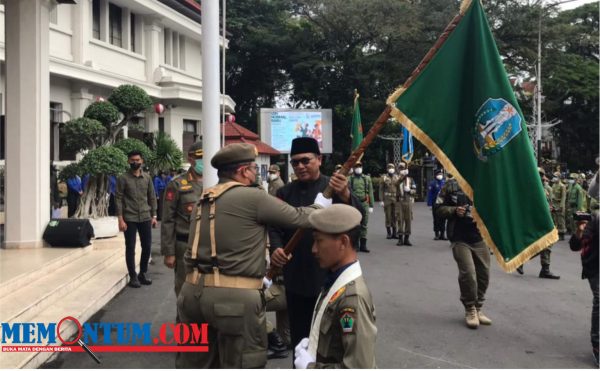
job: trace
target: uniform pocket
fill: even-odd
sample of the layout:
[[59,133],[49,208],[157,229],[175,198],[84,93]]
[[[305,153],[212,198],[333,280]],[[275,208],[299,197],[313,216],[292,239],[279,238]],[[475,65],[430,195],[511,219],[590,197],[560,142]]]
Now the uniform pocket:
[[229,303],[225,304],[221,303],[214,303],[214,311],[216,319],[216,326],[219,332],[225,335],[243,335],[244,331],[244,319],[245,305],[241,303]]

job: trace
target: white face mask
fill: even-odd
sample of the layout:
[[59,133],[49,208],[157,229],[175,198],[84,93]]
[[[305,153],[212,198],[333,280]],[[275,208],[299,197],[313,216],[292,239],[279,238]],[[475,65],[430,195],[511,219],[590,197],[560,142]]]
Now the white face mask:
[[270,172],[268,176],[269,180],[271,180],[272,181],[277,179],[278,178],[277,174],[271,173]]
[[436,179],[438,180],[442,180],[443,179],[443,175],[436,175]]
[[361,175],[363,170],[361,167],[356,168],[354,169],[354,173],[357,175]]
[[573,179],[569,179],[568,182],[570,184],[574,184],[575,182],[575,180]]
[[395,173],[395,169],[391,168],[389,169],[388,170],[389,175],[390,174],[394,174]]

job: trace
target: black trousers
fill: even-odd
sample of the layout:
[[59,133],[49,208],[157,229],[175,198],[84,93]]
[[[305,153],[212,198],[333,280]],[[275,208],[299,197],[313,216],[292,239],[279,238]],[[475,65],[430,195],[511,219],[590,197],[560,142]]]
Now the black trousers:
[[79,193],[72,191],[69,188],[67,196],[68,213],[69,218],[73,216],[78,208],[80,197]]
[[445,232],[445,229],[446,219],[442,217],[437,216],[436,213],[436,206],[435,203],[432,207],[433,221],[434,232]]
[[589,284],[593,294],[593,304],[592,308],[591,329],[590,336],[591,334],[591,342],[593,347],[597,348],[599,344],[599,275],[597,274],[593,277],[588,277]]
[[130,222],[126,221],[127,227],[126,231],[124,232],[126,247],[126,261],[127,267],[130,277],[136,277],[135,262],[135,255],[136,233],[139,233],[142,250],[140,261],[140,273],[145,273],[147,272],[149,260],[151,252],[152,237],[151,232],[151,220],[141,222]]
[[[287,306],[289,318],[291,345],[293,350],[299,342],[305,337],[309,337],[312,318],[313,313],[318,297],[308,297],[296,294],[286,289]],[[294,359],[296,357],[292,357],[292,364]]]

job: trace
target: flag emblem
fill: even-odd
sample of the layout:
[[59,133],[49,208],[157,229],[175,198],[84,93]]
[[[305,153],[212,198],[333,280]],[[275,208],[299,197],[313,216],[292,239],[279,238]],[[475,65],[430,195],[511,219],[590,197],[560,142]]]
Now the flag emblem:
[[505,100],[501,98],[496,99],[488,98],[476,113],[476,124],[473,131],[474,149],[479,159],[486,162],[488,157],[497,153],[522,131],[521,125],[522,119],[515,107]]

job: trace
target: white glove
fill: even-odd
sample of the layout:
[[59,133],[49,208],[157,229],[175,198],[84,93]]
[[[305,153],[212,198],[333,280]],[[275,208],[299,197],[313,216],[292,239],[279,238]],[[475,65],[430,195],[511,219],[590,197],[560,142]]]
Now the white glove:
[[295,352],[299,352],[301,348],[307,350],[309,342],[309,339],[306,337],[299,342],[295,348]]
[[381,208],[382,207],[384,207],[384,203],[382,200],[380,203]]
[[316,204],[320,205],[324,208],[326,208],[332,205],[332,199],[325,198],[323,194],[324,193],[319,192],[314,201],[314,204]]
[[[303,343],[302,342],[296,347],[294,364],[296,368],[301,369],[306,369],[310,363],[312,363],[316,361],[309,353],[307,349],[299,346]],[[308,345],[308,339],[304,338],[303,341],[306,340],[306,344]]]
[[409,186],[405,186],[404,189],[405,192],[410,192],[410,190],[411,190]]
[[273,281],[265,276],[263,279],[263,286],[265,290],[269,289],[272,286],[273,282]]
[[373,213],[373,209],[374,210],[371,206],[369,209],[369,213]]

